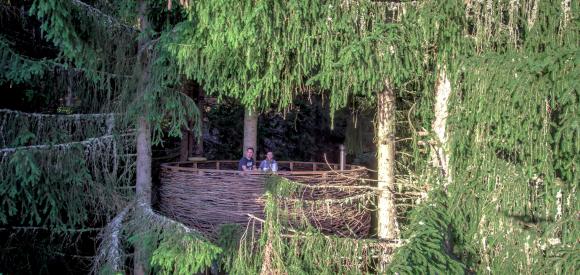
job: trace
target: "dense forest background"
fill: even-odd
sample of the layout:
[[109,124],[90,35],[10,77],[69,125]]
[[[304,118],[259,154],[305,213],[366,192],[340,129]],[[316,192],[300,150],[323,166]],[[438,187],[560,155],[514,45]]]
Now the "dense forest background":
[[[374,272],[407,274],[536,273],[571,274],[580,269],[579,221],[580,91],[580,29],[578,1],[504,0],[472,1],[216,1],[1,0],[0,9],[0,273],[15,274],[45,273],[197,273],[218,267],[233,274],[280,272],[321,274]],[[324,235],[307,223],[287,231],[290,225],[277,217],[288,215],[275,199],[301,191],[293,183],[280,180],[266,193],[265,229],[256,243],[235,243],[236,230],[226,226],[215,243],[156,210],[159,164],[201,155],[210,159],[239,159],[246,145],[247,123],[254,112],[258,160],[270,148],[279,160],[325,161],[338,162],[338,145],[346,144],[349,162],[369,167],[376,231],[360,239]],[[297,242],[284,239],[288,232],[305,234]],[[396,249],[375,249],[384,243],[396,244]]]

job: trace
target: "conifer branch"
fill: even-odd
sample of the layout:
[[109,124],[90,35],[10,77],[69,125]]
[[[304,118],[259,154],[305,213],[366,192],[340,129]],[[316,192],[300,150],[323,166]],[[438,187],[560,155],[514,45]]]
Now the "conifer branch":
[[137,29],[131,26],[125,24],[121,22],[117,19],[112,16],[107,14],[96,8],[82,1],[78,0],[71,0],[71,3],[86,10],[94,15],[104,18],[108,24],[113,25],[117,25],[129,30],[129,31],[134,32],[138,31]]
[[46,59],[38,60],[28,57],[19,54],[12,50],[8,42],[0,34],[0,53],[2,53],[2,50],[8,51],[8,56],[12,56],[11,62],[5,63],[4,69],[0,67],[0,69],[4,70],[4,73],[9,72],[15,69],[13,67],[15,63],[19,63],[21,67],[28,67],[39,66],[42,70],[47,71],[56,68],[67,70],[70,70],[75,72],[90,73],[102,76],[108,76],[118,78],[131,78],[134,76],[132,75],[116,74],[114,73],[75,67],[71,67],[71,65],[61,63],[56,61],[56,59]]
[[[0,153],[3,153],[4,155],[15,152],[18,150],[34,150],[57,149],[67,149],[73,146],[78,145],[87,146],[87,145],[103,141],[104,140],[108,140],[112,139],[117,135],[106,135],[100,137],[90,138],[86,140],[77,142],[73,142],[57,144],[52,145],[48,144],[39,145],[23,146],[7,148],[0,149]],[[123,137],[135,135],[132,133],[120,134],[119,136]]]
[[120,271],[121,263],[121,255],[123,255],[123,249],[121,245],[121,236],[122,224],[129,211],[133,208],[133,203],[127,206],[118,214],[111,221],[104,229],[100,236],[101,242],[97,251],[98,252],[93,263],[91,273],[96,274],[103,265],[107,264],[111,266],[113,272],[117,272]]
[[112,117],[118,114],[113,113],[105,113],[83,114],[56,114],[34,113],[29,113],[15,110],[5,109],[0,109],[0,113],[11,113],[23,116],[33,117],[56,118],[56,117],[63,118],[78,120],[79,119],[89,119],[105,117]]
[[[38,226],[12,226],[10,227],[4,227],[0,228],[0,231],[40,231],[38,230],[47,231],[52,231],[54,230],[48,227]],[[60,232],[73,233],[79,233],[94,232],[102,230],[102,228],[82,228],[76,229],[73,228],[69,229],[59,230]]]

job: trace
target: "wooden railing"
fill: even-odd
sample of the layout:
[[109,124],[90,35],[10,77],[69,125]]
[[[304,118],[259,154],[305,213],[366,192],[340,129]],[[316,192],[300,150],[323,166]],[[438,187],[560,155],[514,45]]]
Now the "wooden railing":
[[[340,165],[335,163],[312,162],[292,161],[277,161],[278,167],[276,174],[285,175],[290,175],[299,174],[308,175],[325,174],[329,172],[351,172],[365,170],[364,167],[353,165],[345,165],[345,169],[341,171],[340,169]],[[166,163],[162,164],[162,168],[172,170],[197,172],[219,172],[237,174],[237,173],[254,174],[261,174],[265,173],[259,170],[247,171],[238,171],[238,161],[228,160],[215,160],[211,161],[190,161]],[[260,161],[257,162],[257,167],[259,167]]]

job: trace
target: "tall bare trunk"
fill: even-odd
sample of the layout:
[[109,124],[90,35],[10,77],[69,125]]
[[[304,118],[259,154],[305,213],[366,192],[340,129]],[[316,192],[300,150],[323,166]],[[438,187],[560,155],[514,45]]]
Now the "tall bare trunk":
[[[144,109],[138,119],[137,146],[136,188],[136,192],[137,204],[136,211],[144,211],[143,208],[150,207],[151,201],[151,190],[152,186],[151,169],[152,162],[151,143],[151,127],[147,117],[148,113],[147,107],[144,103]],[[138,91],[140,100],[144,100],[146,90],[148,85],[150,65],[145,47],[149,40],[148,36],[143,36],[139,41],[139,59],[138,66],[141,66],[141,73],[138,84]],[[135,248],[134,265],[134,274],[139,275],[146,274],[147,266],[147,260],[143,258],[144,249],[137,244]],[[147,18],[147,3],[143,0],[139,0],[139,17],[140,29],[144,34],[149,25]]]
[[244,151],[251,146],[256,152],[257,142],[257,134],[258,116],[257,112],[246,107],[244,118],[244,132],[243,149]]
[[[187,161],[189,157],[191,157],[194,153],[194,148],[196,145],[195,139],[192,130],[194,125],[192,120],[188,120],[187,127],[182,127],[181,131],[180,152],[180,161]],[[196,87],[194,86],[192,81],[185,80],[182,86],[182,93],[187,96],[195,100],[198,106],[200,106],[199,101],[199,96],[196,101],[195,91]]]
[[[201,117],[198,123],[200,123],[199,128],[200,126],[201,132],[201,136],[197,140],[192,133],[190,136],[190,141],[192,145],[193,149],[194,147],[193,155],[197,157],[200,157],[204,155],[203,136],[203,127],[204,113],[202,109],[201,112]],[[191,127],[193,127],[193,124],[191,124]]]
[[180,156],[179,160],[182,161],[186,161],[189,157],[191,155],[190,150],[191,152],[190,134],[190,130],[183,128],[181,130],[180,152]]
[[440,71],[436,84],[434,113],[435,117],[432,126],[432,128],[437,139],[434,146],[434,151],[432,155],[432,161],[434,166],[440,168],[442,174],[446,179],[444,184],[445,190],[451,181],[451,177],[449,163],[449,159],[448,138],[446,128],[448,113],[448,102],[451,92],[451,84],[447,76],[445,66]]
[[387,82],[384,92],[378,94],[377,127],[377,135],[378,187],[383,190],[379,195],[378,204],[378,237],[386,239],[394,239],[398,237],[399,233],[398,223],[396,219],[396,211],[393,193],[391,192],[395,187],[395,99],[394,92]]
[[[203,88],[198,86],[197,89],[197,105],[200,111],[200,118],[198,123],[200,123],[201,135],[197,140],[192,133],[191,138],[191,143],[194,148],[194,153],[193,151],[194,156],[200,157],[204,155],[203,136],[204,128],[205,112],[204,107],[205,109],[205,94]],[[193,129],[193,123],[192,121],[189,128]]]

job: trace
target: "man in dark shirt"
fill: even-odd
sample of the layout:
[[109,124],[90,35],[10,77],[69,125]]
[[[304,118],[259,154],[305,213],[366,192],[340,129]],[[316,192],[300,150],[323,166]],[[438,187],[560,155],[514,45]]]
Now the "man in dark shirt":
[[248,147],[246,151],[246,156],[242,157],[243,158],[239,161],[239,165],[238,170],[243,171],[249,171],[254,170],[255,166],[255,161],[253,158],[254,150],[252,147]]

